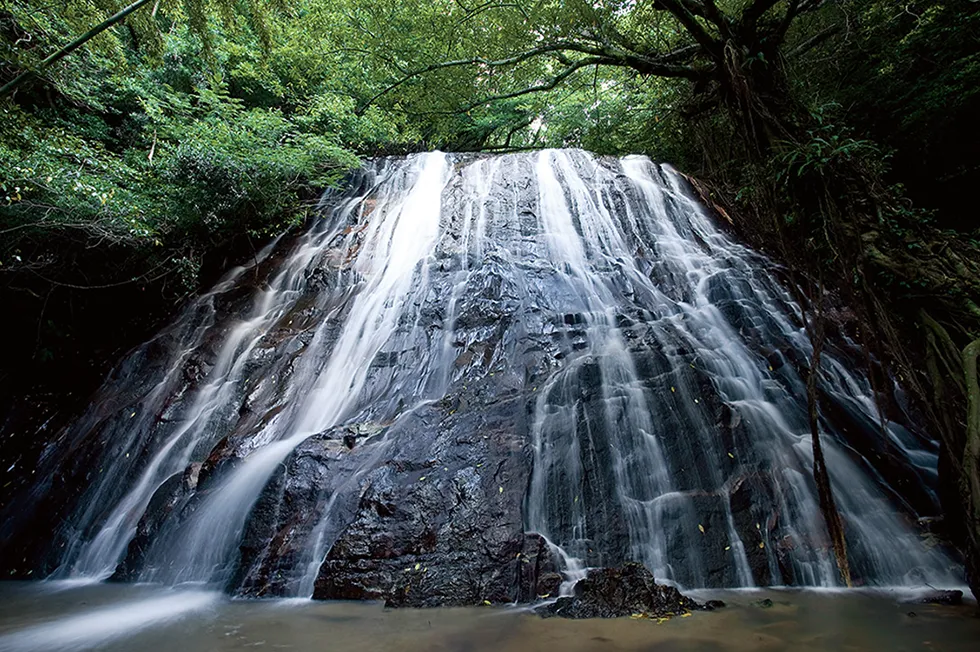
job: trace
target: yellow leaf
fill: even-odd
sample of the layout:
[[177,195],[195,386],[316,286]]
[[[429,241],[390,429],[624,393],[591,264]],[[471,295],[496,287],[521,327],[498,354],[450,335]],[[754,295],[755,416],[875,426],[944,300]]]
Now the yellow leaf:
[[727,546],[723,549],[726,551],[730,550],[731,546]]
[[675,391],[675,387],[671,386],[670,389],[673,394]]
[[490,601],[486,600],[484,600],[483,603],[484,605],[491,606],[492,603]]
[[698,524],[698,528],[702,534],[705,532],[705,529],[702,524]]
[[686,617],[690,617],[692,614],[688,612],[681,615],[681,617],[686,618]]
[[729,451],[728,456],[733,459],[734,459],[734,455],[730,452]]
[[497,492],[503,494],[503,487],[501,487],[503,486],[499,487],[499,492]]
[[421,476],[419,479],[420,482],[425,480],[426,478],[426,476]]
[[760,542],[759,544],[759,548],[762,549],[765,547],[765,543],[764,542]]
[[420,569],[421,566],[420,563],[416,563],[415,567],[414,567],[416,571]]

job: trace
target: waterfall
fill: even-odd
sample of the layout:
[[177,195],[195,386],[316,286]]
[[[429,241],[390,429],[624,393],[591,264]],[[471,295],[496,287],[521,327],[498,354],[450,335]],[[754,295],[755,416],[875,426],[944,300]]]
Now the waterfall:
[[[800,309],[772,261],[742,245],[693,197],[679,172],[641,156],[601,160],[581,151],[551,150],[532,154],[468,156],[433,153],[372,161],[342,190],[325,195],[319,217],[301,234],[280,238],[186,307],[174,323],[119,364],[85,414],[49,448],[36,494],[59,489],[49,478],[68,478],[80,498],[65,505],[56,576],[206,583],[249,594],[312,595],[316,586],[367,558],[420,574],[426,553],[448,568],[464,563],[469,538],[498,527],[500,541],[536,533],[551,545],[569,583],[588,568],[641,560],[658,578],[686,587],[773,585],[835,586],[839,581],[814,488],[804,376],[811,352]],[[841,332],[825,351],[819,380],[826,461],[846,531],[853,574],[873,585],[959,584],[959,568],[920,534],[914,519],[936,513],[937,443],[919,433],[903,410],[900,390],[883,402],[855,362],[858,350]],[[493,508],[465,537],[453,511],[474,499]],[[382,528],[397,510],[416,530]],[[440,552],[444,536],[461,536],[455,557]],[[352,527],[379,537],[361,545]],[[377,563],[356,572],[377,573]]]

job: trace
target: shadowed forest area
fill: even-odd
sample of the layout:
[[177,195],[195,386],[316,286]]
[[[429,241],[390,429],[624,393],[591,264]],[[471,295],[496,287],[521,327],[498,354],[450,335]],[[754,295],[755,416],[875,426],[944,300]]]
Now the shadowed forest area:
[[[947,518],[941,534],[965,551],[974,594],[980,590],[980,234],[974,191],[980,180],[980,3],[970,0],[486,0],[138,0],[4,0],[0,8],[0,282],[6,349],[0,368],[0,485],[22,485],[44,442],[79,408],[119,357],[158,328],[183,302],[235,264],[248,260],[277,234],[300,227],[314,215],[322,190],[339,185],[363,158],[423,151],[502,152],[576,146],[601,155],[645,154],[685,171],[702,197],[745,240],[777,261],[807,307],[806,331],[815,345],[811,368],[819,367],[821,343],[827,332],[844,332],[862,345],[871,379],[884,397],[895,379],[908,394],[918,419],[941,444],[940,481]],[[809,389],[816,410],[815,373]]]

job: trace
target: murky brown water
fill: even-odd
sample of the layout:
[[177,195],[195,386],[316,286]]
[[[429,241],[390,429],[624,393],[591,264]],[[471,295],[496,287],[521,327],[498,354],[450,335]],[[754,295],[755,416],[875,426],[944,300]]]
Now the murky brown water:
[[[704,651],[708,652],[885,650],[980,651],[980,618],[975,604],[953,607],[900,604],[895,595],[777,591],[710,593],[728,602],[728,608],[662,622],[627,619],[578,621],[540,618],[508,607],[424,610],[388,610],[374,604],[291,601],[236,601],[215,593],[141,586],[98,585],[76,586],[45,584],[0,583],[0,651],[9,652],[68,650],[215,652],[251,650],[453,652]],[[773,601],[771,607],[758,606],[765,597]]]

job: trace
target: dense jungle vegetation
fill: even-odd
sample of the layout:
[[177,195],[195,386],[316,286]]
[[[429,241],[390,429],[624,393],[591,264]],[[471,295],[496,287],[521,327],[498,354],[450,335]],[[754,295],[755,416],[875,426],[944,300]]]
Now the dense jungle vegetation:
[[[4,0],[0,7],[0,284],[7,348],[0,371],[5,462],[27,456],[123,351],[143,339],[181,300],[275,235],[308,219],[323,188],[339,182],[360,157],[425,150],[501,151],[574,145],[603,154],[645,153],[680,166],[744,237],[785,265],[810,307],[807,329],[816,344],[830,329],[844,329],[863,344],[880,388],[897,376],[909,391],[922,421],[944,444],[942,467],[950,536],[971,552],[973,589],[980,583],[980,400],[976,364],[980,339],[980,223],[971,192],[980,182],[980,2],[967,0],[141,0],[129,6],[118,0]],[[830,525],[842,575],[848,577],[840,525]],[[827,486],[825,514],[835,512]]]

